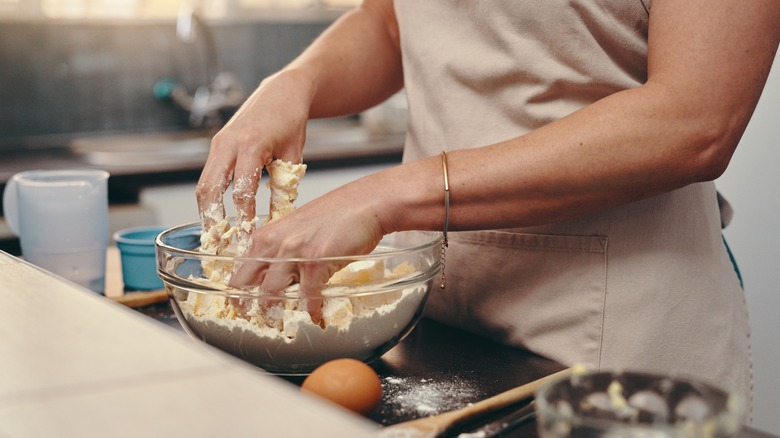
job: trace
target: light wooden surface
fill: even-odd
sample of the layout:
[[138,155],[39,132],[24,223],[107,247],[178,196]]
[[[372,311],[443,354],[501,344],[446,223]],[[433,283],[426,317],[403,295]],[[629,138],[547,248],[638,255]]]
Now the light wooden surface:
[[374,424],[302,394],[292,385],[262,372],[106,298],[52,276],[16,258],[0,252],[0,437],[88,437],[253,436],[257,437],[368,436],[375,428]]
[[111,298],[122,296],[124,292],[121,267],[121,256],[117,246],[109,246],[107,251],[106,266],[106,277],[104,295]]
[[137,307],[149,305],[167,300],[167,295],[164,289],[157,290],[143,291],[125,292],[123,285],[121,263],[121,256],[119,250],[114,246],[108,247],[106,263],[106,274],[104,295],[109,298],[115,301],[131,307]]

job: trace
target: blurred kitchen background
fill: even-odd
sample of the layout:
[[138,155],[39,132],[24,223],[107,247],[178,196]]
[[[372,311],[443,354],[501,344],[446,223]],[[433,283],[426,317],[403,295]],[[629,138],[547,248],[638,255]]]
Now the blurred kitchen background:
[[[136,225],[175,225],[198,220],[193,190],[208,150],[209,138],[262,79],[286,64],[356,0],[0,0],[0,190],[11,175],[22,170],[44,168],[99,167],[112,173],[109,182],[111,231]],[[762,100],[729,169],[716,183],[735,208],[735,217],[725,233],[741,267],[751,313],[755,375],[754,426],[780,434],[780,381],[776,368],[780,362],[780,318],[776,317],[780,304],[780,194],[780,173],[775,169],[780,160],[780,62],[776,61]],[[360,115],[310,123],[304,159],[310,166],[298,203],[303,203],[345,182],[400,161],[406,111],[401,94]],[[18,242],[0,216],[0,249],[19,255]],[[257,206],[267,205],[267,195],[261,190]]]
[[[0,185],[18,171],[36,168],[97,167],[110,171],[109,190],[112,231],[130,226],[151,224],[172,225],[198,220],[193,188],[207,155],[211,135],[224,123],[262,79],[287,64],[357,0],[0,0]],[[400,95],[362,114],[310,123],[305,157],[310,169],[299,203],[307,201],[344,181],[400,161],[406,111]],[[18,254],[18,241],[0,220],[0,249]],[[258,205],[267,205],[263,191]]]

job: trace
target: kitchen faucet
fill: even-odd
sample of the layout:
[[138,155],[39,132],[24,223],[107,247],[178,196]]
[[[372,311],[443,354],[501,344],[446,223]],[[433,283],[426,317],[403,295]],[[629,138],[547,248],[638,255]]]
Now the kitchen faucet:
[[238,107],[246,99],[246,93],[241,83],[232,73],[221,70],[212,31],[202,18],[199,11],[200,0],[182,2],[176,21],[176,35],[179,40],[188,44],[193,44],[202,41],[206,51],[207,69],[206,67],[208,85],[198,86],[192,95],[181,82],[174,79],[165,79],[155,84],[155,95],[159,98],[171,98],[176,104],[189,112],[189,124],[195,128],[208,128],[217,126],[224,122],[219,111]]

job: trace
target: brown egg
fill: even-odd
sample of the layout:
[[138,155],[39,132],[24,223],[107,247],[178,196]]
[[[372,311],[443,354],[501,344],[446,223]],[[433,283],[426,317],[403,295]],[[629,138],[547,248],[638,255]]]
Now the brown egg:
[[329,361],[315,369],[303,382],[301,387],[302,391],[310,392],[363,415],[369,415],[381,401],[382,393],[381,381],[375,371],[369,366],[357,360],[345,358]]

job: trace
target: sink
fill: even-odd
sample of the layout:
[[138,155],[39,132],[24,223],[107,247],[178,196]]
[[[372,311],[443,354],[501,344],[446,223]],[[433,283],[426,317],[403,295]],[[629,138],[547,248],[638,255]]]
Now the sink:
[[[211,136],[207,132],[199,131],[167,132],[92,136],[78,138],[69,143],[70,150],[78,159],[87,164],[108,169],[167,169],[200,168],[205,162],[209,152]],[[387,133],[374,133],[364,128],[359,121],[348,119],[326,119],[310,121],[307,127],[307,142],[304,152],[304,162],[396,155],[400,156],[403,146],[405,136],[403,132]]]
[[85,162],[92,165],[111,168],[118,167],[190,167],[194,165],[202,166],[206,159],[210,145],[210,137],[201,132],[190,131],[174,132],[148,133],[86,137],[75,139],[70,145],[70,150],[78,157]]

